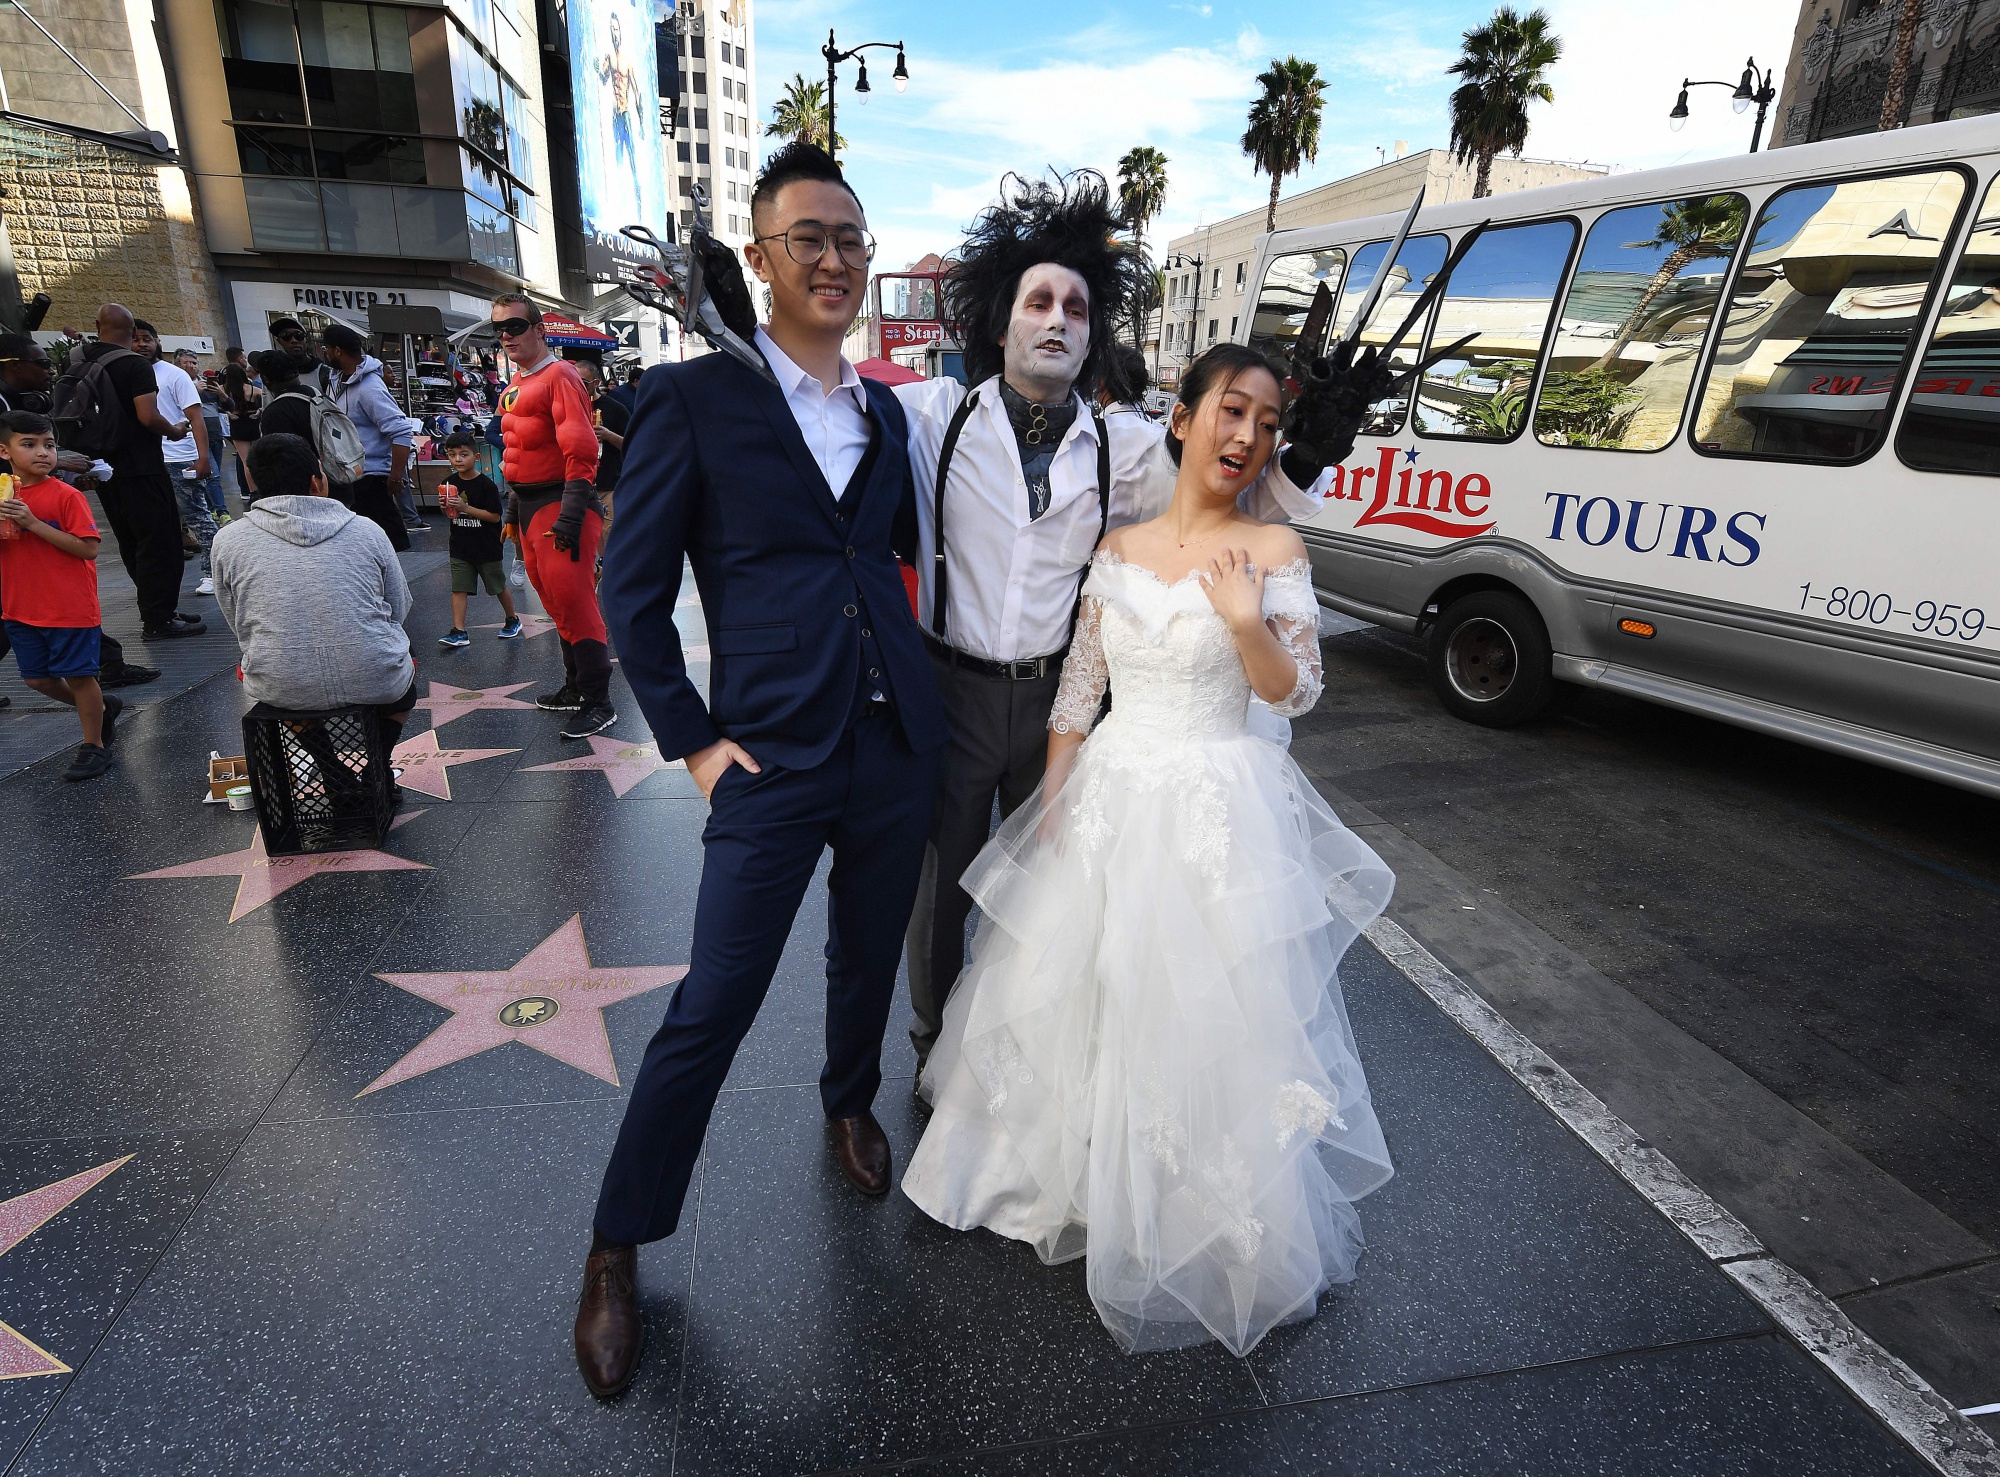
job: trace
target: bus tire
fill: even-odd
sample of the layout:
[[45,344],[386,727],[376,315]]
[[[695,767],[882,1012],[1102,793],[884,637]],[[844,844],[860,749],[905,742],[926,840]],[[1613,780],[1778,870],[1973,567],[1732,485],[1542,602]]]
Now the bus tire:
[[1506,727],[1530,721],[1546,709],[1555,693],[1551,643],[1544,623],[1533,605],[1516,593],[1483,589],[1453,600],[1430,629],[1427,659],[1431,686],[1442,704],[1453,716],[1481,726]]

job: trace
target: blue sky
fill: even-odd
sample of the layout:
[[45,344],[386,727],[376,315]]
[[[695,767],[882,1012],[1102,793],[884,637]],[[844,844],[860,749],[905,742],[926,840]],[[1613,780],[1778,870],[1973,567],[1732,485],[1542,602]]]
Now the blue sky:
[[[794,72],[824,79],[820,48],[831,25],[843,47],[874,40],[906,41],[912,84],[899,96],[889,81],[894,52],[869,52],[872,92],[865,101],[853,91],[854,63],[843,64],[837,121],[850,146],[844,161],[884,245],[878,263],[892,270],[928,250],[948,249],[1006,172],[1089,166],[1111,173],[1126,147],[1149,143],[1169,155],[1169,202],[1148,237],[1157,240],[1262,203],[1269,191],[1237,147],[1256,74],[1274,57],[1292,53],[1314,60],[1331,82],[1318,162],[1286,192],[1371,167],[1400,138],[1414,151],[1447,142],[1446,102],[1461,31],[1491,15],[1494,0],[1429,0],[1416,7],[1373,0],[1246,5],[1223,3],[904,3],[900,0],[757,0],[758,92],[764,115]],[[1690,124],[1676,135],[1665,120],[1683,75],[1735,79],[1749,53],[1781,70],[1799,9],[1775,0],[1652,0],[1639,24],[1629,0],[1557,0],[1546,5],[1568,49],[1553,75],[1556,102],[1536,109],[1527,154],[1641,168],[1744,151],[1751,119],[1734,114],[1724,89],[1695,89]]]

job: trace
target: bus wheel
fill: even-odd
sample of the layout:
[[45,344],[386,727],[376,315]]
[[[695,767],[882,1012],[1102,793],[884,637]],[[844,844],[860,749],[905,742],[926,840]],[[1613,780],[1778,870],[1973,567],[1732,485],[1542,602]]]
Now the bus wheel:
[[1554,693],[1550,642],[1542,620],[1529,601],[1501,590],[1476,591],[1452,602],[1431,629],[1427,656],[1431,685],[1444,707],[1456,717],[1486,727],[1514,726],[1538,716],[1548,705]]

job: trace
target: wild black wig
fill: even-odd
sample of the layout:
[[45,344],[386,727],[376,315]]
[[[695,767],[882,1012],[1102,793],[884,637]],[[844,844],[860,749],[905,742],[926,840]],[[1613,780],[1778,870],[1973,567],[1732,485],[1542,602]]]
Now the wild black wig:
[[1001,372],[1004,358],[1002,350],[1021,276],[1034,264],[1053,263],[1075,271],[1086,283],[1090,301],[1090,345],[1077,382],[1082,389],[1095,384],[1114,347],[1116,326],[1129,317],[1131,304],[1144,290],[1151,272],[1140,252],[1119,234],[1123,226],[1104,176],[1083,170],[1045,180],[1028,180],[1011,174],[1002,181],[1000,202],[981,213],[969,231],[945,287],[947,318],[959,327],[968,382],[976,385]]

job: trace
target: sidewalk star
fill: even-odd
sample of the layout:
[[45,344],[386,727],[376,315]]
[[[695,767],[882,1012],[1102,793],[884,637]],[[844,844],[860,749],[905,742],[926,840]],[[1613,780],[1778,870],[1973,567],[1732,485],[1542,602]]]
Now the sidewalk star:
[[573,916],[508,971],[379,974],[375,977],[452,1011],[453,1015],[355,1096],[364,1096],[510,1042],[519,1042],[615,1086],[620,1085],[601,1012],[605,1007],[679,981],[687,972],[686,965],[604,969],[591,964],[579,914]]
[[[241,879],[228,922],[236,922],[291,888],[319,874],[427,870],[431,867],[377,850],[358,850],[272,857],[267,854],[261,829],[257,829],[248,848],[127,877],[125,881],[194,877],[237,876]],[[397,827],[423,813],[417,810],[396,818]]]
[[[522,639],[531,639],[555,629],[555,622],[547,615],[533,612],[523,611],[518,614],[522,629]],[[503,628],[503,623],[487,623],[470,627],[476,630],[498,630]]]
[[451,800],[449,767],[520,752],[519,749],[490,749],[440,748],[435,728],[396,744],[392,755],[394,764],[403,768],[399,782],[405,789],[414,790],[445,800]]
[[682,760],[665,761],[660,758],[656,744],[633,745],[625,741],[593,735],[589,740],[593,750],[592,756],[529,767],[523,772],[572,771],[600,771],[604,774],[617,798],[622,798],[649,775],[664,770],[686,768]]
[[463,689],[433,681],[429,685],[429,695],[417,701],[413,707],[430,711],[434,729],[475,711],[534,710],[534,703],[510,698],[511,694],[531,684],[526,682],[486,689]]
[[[4,1255],[134,1157],[129,1155],[0,1203],[0,1257]],[[0,1321],[0,1381],[36,1376],[71,1372],[71,1367],[5,1323]]]

